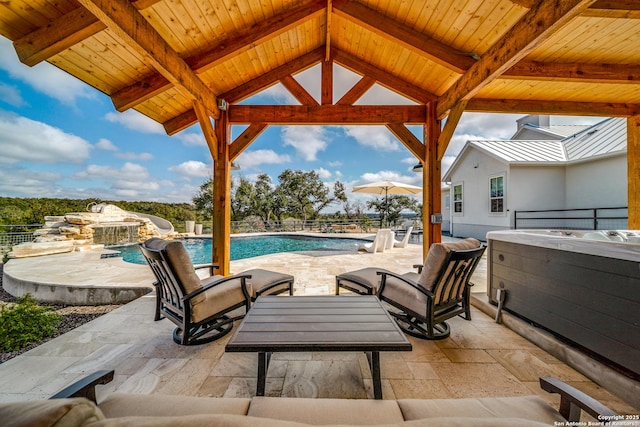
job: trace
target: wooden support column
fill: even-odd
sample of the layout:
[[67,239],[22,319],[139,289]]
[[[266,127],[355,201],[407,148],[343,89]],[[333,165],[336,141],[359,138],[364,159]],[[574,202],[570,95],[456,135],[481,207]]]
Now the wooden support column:
[[217,155],[214,159],[213,174],[213,217],[212,262],[220,267],[216,274],[226,275],[230,275],[230,215],[231,197],[230,193],[231,185],[231,172],[230,149],[231,127],[228,119],[228,115],[227,111],[221,111],[220,116],[215,122],[215,132],[217,140]]
[[633,230],[640,230],[640,115],[638,115],[627,118],[627,151],[628,173],[628,229]]
[[426,105],[426,122],[424,126],[424,134],[425,158],[423,172],[423,259],[425,259],[429,248],[431,244],[441,242],[441,224],[431,224],[431,215],[435,213],[441,213],[441,177],[440,162],[438,158],[438,142],[441,130],[440,123],[436,115],[436,106],[433,102]]

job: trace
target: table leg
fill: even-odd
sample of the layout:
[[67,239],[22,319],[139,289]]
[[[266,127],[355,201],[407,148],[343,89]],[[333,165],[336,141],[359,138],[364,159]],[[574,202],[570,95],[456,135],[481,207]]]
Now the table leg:
[[380,356],[378,351],[372,352],[366,352],[369,365],[372,375],[373,388],[374,394],[374,398],[379,400],[382,399],[381,372],[380,374]]
[[258,372],[256,394],[258,396],[265,396],[266,381],[266,377],[270,360],[271,354],[270,352],[258,352]]

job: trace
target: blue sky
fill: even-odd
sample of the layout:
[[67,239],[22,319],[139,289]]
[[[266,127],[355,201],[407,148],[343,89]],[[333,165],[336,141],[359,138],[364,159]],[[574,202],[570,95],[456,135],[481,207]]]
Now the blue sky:
[[[107,96],[49,64],[43,63],[31,68],[19,63],[10,41],[0,36],[0,196],[18,197],[98,198],[106,200],[189,202],[212,169],[210,155],[198,124],[171,137],[167,136],[162,126],[133,110],[118,114]],[[274,126],[269,128],[236,159],[241,169],[232,173],[235,178],[242,176],[252,180],[260,173],[269,174],[274,182],[283,170],[316,170],[329,186],[339,179],[350,189],[355,185],[386,179],[421,185],[421,176],[410,169],[418,162],[386,128],[378,126]],[[464,113],[442,164],[443,174],[468,139],[508,139],[516,130],[515,120],[522,115]],[[259,104],[294,104],[298,103],[279,84],[244,102]],[[362,104],[405,104],[411,102],[379,86],[375,86],[357,103]],[[358,76],[337,66],[334,72],[334,99],[338,99],[357,81]],[[319,98],[319,66],[294,76],[314,97]],[[602,119],[589,118],[551,119],[570,124],[593,123]],[[373,196],[348,192],[350,199],[363,201]],[[235,138],[244,128],[235,125],[232,130]],[[421,140],[421,127],[411,127]]]

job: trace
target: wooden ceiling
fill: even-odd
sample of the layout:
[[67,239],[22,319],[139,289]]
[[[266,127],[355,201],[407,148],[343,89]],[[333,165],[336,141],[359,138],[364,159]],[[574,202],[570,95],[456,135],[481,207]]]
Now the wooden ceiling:
[[[451,112],[474,111],[619,116],[640,115],[640,1],[636,0],[156,0],[7,0],[0,2],[0,34],[12,40],[21,62],[31,66],[46,60],[111,97],[118,112],[133,108],[160,123],[170,135],[197,122],[194,99],[216,118],[220,99],[230,104],[229,112],[232,122],[281,120],[296,115],[296,108],[307,107],[307,114],[327,123],[348,120],[345,110],[376,82],[421,104],[433,103],[440,119]],[[318,64],[339,64],[363,77],[340,101],[331,99],[331,82],[323,81],[323,98],[317,102],[291,76]],[[278,119],[267,114],[256,119],[259,110],[232,105],[280,81],[303,103]],[[362,105],[359,117],[375,114],[389,122],[421,122],[424,110],[369,110]]]

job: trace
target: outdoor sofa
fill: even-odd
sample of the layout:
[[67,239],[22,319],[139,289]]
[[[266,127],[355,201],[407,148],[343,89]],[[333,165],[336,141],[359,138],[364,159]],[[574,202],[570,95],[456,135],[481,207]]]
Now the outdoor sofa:
[[0,403],[0,424],[6,427],[41,426],[90,426],[94,427],[113,426],[162,426],[287,427],[302,427],[308,425],[367,425],[417,427],[460,427],[464,426],[499,427],[503,426],[534,427],[568,425],[579,420],[581,409],[601,420],[612,419],[616,414],[598,402],[574,388],[553,378],[541,378],[540,383],[544,390],[561,395],[560,409],[556,410],[538,396],[497,397],[452,399],[410,399],[388,400],[292,398],[280,397],[227,398],[111,393],[96,403],[95,385],[111,382],[114,374],[112,370],[96,372],[69,386],[48,400]]

